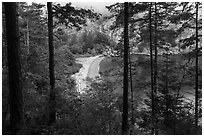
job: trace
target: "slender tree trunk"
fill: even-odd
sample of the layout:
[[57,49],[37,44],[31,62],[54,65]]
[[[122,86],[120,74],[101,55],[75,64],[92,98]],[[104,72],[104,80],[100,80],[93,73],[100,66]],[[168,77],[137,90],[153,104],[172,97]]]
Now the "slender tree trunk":
[[155,126],[154,128],[155,124],[155,111],[154,107],[155,109],[154,104],[154,81],[153,76],[154,78],[153,62],[153,55],[152,50],[153,52],[152,43],[152,19],[151,15],[152,13],[151,6],[152,8],[152,4],[150,1],[149,12],[149,25],[150,39],[149,38],[150,42],[150,54],[151,70],[151,104],[152,112],[151,117],[152,127],[151,131],[152,129],[152,134],[154,134]]
[[[155,47],[155,51],[154,66],[154,93],[156,96],[157,92],[157,70],[158,72],[157,67],[157,5],[155,1],[155,23],[154,21],[155,25],[155,34],[154,41],[155,45],[154,49]],[[158,132],[158,119],[156,115],[157,115],[157,112],[156,103],[154,102],[155,103],[154,108],[155,106],[155,133],[157,136]]]
[[129,43],[128,32],[128,2],[125,2],[124,5],[124,69],[123,86],[123,106],[122,123],[122,133],[123,135],[128,134],[128,47]]
[[177,105],[180,93],[181,88],[186,75],[186,72],[187,64],[191,61],[189,60],[185,65],[186,67],[184,67],[183,74],[181,80],[180,80],[178,89],[175,97],[175,101],[174,114],[173,128],[173,132],[175,136],[177,133],[176,127],[177,123],[176,113],[177,111]]
[[111,109],[112,109],[111,105],[112,97],[111,96],[112,90],[110,90],[109,93],[109,115],[108,113],[109,117],[109,135],[113,134],[112,133],[112,127],[111,114]]
[[29,37],[29,26],[28,22],[29,24],[29,19],[27,19],[27,27],[26,25],[27,31],[26,35],[27,39],[26,43],[27,45],[27,53],[29,57],[30,51],[30,45],[29,40],[30,42]]
[[56,119],[55,100],[55,83],[54,66],[54,55],[53,38],[53,25],[52,8],[52,4],[51,2],[47,2],[48,16],[48,28],[49,44],[49,69],[50,85],[50,91],[49,106],[50,106],[49,109],[49,124],[55,123]]
[[112,133],[112,127],[111,114],[111,103],[109,103],[109,135],[113,134]]
[[154,23],[155,27],[155,31],[154,44],[155,44],[154,49],[155,53],[154,56],[155,54],[154,59],[154,92],[157,93],[157,10],[156,1],[155,3],[155,22]]
[[168,90],[169,86],[168,87],[169,83],[169,78],[168,80],[169,71],[168,73],[169,67],[169,57],[168,48],[166,51],[166,65],[165,63],[166,66],[165,71],[166,69],[166,73],[165,76],[166,74],[165,79],[165,107],[166,107],[165,111],[164,115],[165,113],[164,118],[165,118],[164,121],[165,119],[165,124],[163,124],[167,127],[166,123],[167,125],[168,123],[167,124],[169,117],[168,109],[169,111],[169,102],[170,104],[169,99],[169,88]]
[[196,54],[196,60],[195,65],[196,69],[195,78],[195,129],[197,134],[198,124],[198,2],[196,2],[196,50],[195,48]]
[[28,73],[30,71],[29,64],[29,60],[30,50],[30,46],[29,33],[29,20],[27,16],[27,24],[26,29],[27,29],[25,38],[26,40],[27,54],[26,63],[26,67]]
[[19,30],[18,23],[17,8],[17,4],[14,2],[6,2],[4,3],[5,9],[6,27],[7,45],[8,59],[9,89],[10,93],[9,97],[10,109],[10,123],[11,133],[13,134],[17,134],[17,133],[22,127],[24,123],[23,110],[23,106],[22,87],[22,74],[21,70],[20,53],[20,47]]
[[131,62],[132,64],[130,56],[130,50],[129,52],[129,64],[130,78],[130,83],[131,97],[131,113],[132,111],[131,116],[131,122],[133,127],[135,122],[134,119],[134,95],[133,91],[132,78],[132,66]]

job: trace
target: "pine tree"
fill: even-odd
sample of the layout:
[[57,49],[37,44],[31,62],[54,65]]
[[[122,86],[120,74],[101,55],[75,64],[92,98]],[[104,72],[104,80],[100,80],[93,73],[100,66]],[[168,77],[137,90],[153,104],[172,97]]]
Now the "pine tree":
[[53,38],[53,25],[52,8],[52,3],[50,2],[47,3],[48,15],[48,29],[49,45],[49,68],[50,84],[50,88],[49,105],[49,124],[55,123],[56,119],[56,108],[55,103],[56,105],[55,96],[55,80],[54,63],[54,55]]
[[[194,60],[195,62],[195,66],[193,67],[191,66],[187,71],[189,72],[192,68],[194,72],[193,75],[190,73],[188,73],[189,78],[193,81],[194,81],[194,85],[192,82],[188,84],[194,86],[195,86],[195,108],[194,113],[195,111],[194,118],[194,125],[196,133],[198,134],[199,124],[198,126],[199,112],[200,114],[199,108],[200,106],[198,102],[199,102],[200,96],[199,89],[201,89],[201,76],[199,64],[199,59],[201,55],[202,57],[201,50],[202,52],[201,43],[202,31],[201,20],[198,15],[200,7],[199,8],[200,3],[198,2],[194,3],[189,2],[185,2],[181,3],[182,10],[179,11],[179,14],[172,16],[171,20],[172,22],[178,24],[182,24],[178,28],[177,30],[179,38],[180,48],[188,51],[188,53],[184,53],[184,57],[185,56],[190,60]],[[194,32],[196,33],[191,33]]]
[[135,122],[134,117],[134,97],[133,88],[132,73],[132,64],[130,56],[130,49],[129,51],[129,71],[130,75],[129,73],[130,77],[130,89],[131,93],[130,91],[131,95],[131,121],[133,127]]
[[[154,66],[153,64],[154,70],[153,68],[154,72],[154,81],[153,79],[154,83],[154,95],[158,94],[157,93],[157,70],[158,72],[157,65],[157,44],[158,44],[157,40],[158,42],[157,38],[158,40],[157,35],[157,15],[158,17],[157,13],[158,15],[157,10],[157,4],[155,1],[154,7],[155,11],[154,20],[154,28],[155,26],[154,31],[154,49],[155,53],[154,54]],[[157,111],[157,108],[155,107],[155,133],[157,136],[158,132],[158,126],[157,122],[158,124],[157,113],[156,115]],[[156,103],[153,105],[156,106],[158,104]]]
[[20,45],[19,32],[18,23],[17,8],[17,4],[13,2],[5,2],[4,4],[5,8],[6,28],[7,45],[8,59],[9,82],[9,87],[10,93],[9,97],[10,109],[10,122],[11,134],[17,134],[23,126],[24,124],[23,106],[22,87],[22,77],[21,70],[20,51]]
[[152,51],[153,53],[153,49],[152,46],[153,48],[152,39],[152,12],[151,7],[152,9],[152,4],[150,1],[149,10],[149,34],[150,50],[150,54],[151,70],[151,106],[152,112],[151,116],[152,128],[152,134],[154,134],[155,130],[155,110],[154,95],[154,71],[153,67],[154,69],[153,64],[153,55]]
[[128,134],[128,41],[129,43],[128,36],[128,18],[129,20],[128,15],[128,2],[125,2],[124,5],[124,68],[123,85],[123,107],[122,124],[122,133],[123,135]]
[[83,27],[82,26],[86,25],[86,20],[88,19],[93,20],[97,20],[102,15],[97,13],[96,13],[91,9],[87,9],[77,8],[71,5],[71,3],[68,3],[63,6],[58,3],[53,5],[53,17],[55,17],[56,21],[55,20],[55,25],[58,25],[63,24],[67,27],[72,28],[77,28],[75,29],[79,30]]
[[47,50],[47,41],[46,43],[47,35],[47,25],[46,27],[47,20],[45,16],[43,16],[43,7],[46,5],[36,3],[32,3],[31,5],[26,4],[28,3],[21,2],[20,1],[18,10],[19,14],[19,26],[20,38],[22,55],[21,55],[24,60],[22,60],[22,66],[23,78],[27,77],[28,72],[29,73],[35,75],[39,75],[44,78],[47,77],[47,73],[44,73],[47,68],[44,66],[47,66],[47,62],[43,60],[48,57]]
[[198,128],[198,74],[199,76],[198,71],[198,4],[196,1],[196,22],[195,20],[196,24],[196,46],[195,48],[196,56],[195,69],[196,67],[195,80],[195,130],[199,129]]

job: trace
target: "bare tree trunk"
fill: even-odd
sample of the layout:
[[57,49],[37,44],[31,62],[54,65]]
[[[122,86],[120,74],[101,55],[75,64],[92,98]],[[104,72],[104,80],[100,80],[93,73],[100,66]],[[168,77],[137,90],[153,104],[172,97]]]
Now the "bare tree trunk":
[[196,54],[196,60],[195,65],[196,69],[195,78],[195,129],[197,134],[198,124],[198,2],[196,2],[196,50],[195,48]]
[[26,35],[27,39],[26,41],[27,47],[27,53],[29,57],[30,51],[30,47],[29,40],[30,42],[29,37],[29,26],[28,22],[29,24],[29,19],[27,19],[27,27],[26,25],[27,31]]
[[[154,49],[155,47],[155,51],[154,66],[153,64],[154,68],[154,93],[156,96],[157,92],[157,70],[158,72],[157,65],[157,6],[155,1],[155,23],[154,21],[155,25],[155,35],[154,39],[155,37],[154,41],[155,45]],[[157,111],[156,104],[154,101],[155,105],[154,103],[155,113],[155,134],[158,135],[158,119],[156,115],[157,115]]]
[[48,16],[48,28],[49,44],[49,68],[50,84],[50,90],[49,107],[49,124],[55,123],[56,119],[55,99],[55,83],[54,66],[54,55],[53,38],[53,25],[52,8],[52,2],[47,2]]
[[128,45],[129,41],[128,34],[128,2],[125,2],[124,5],[124,69],[123,86],[123,106],[122,123],[122,133],[123,135],[128,134]]
[[22,74],[21,70],[20,51],[20,47],[19,30],[18,23],[17,8],[17,4],[14,2],[5,2],[4,4],[5,8],[6,28],[7,44],[8,58],[8,62],[9,82],[9,87],[10,93],[9,97],[10,109],[10,123],[11,133],[13,134],[17,134],[19,130],[23,127],[24,121],[23,110],[23,106],[22,87]]
[[185,65],[186,67],[184,67],[183,74],[181,79],[179,83],[179,85],[175,98],[176,99],[175,102],[175,106],[173,112],[174,110],[174,116],[175,114],[174,118],[173,125],[173,132],[175,136],[177,132],[176,128],[177,122],[176,116],[177,106],[177,105],[180,93],[181,88],[186,75],[186,71],[187,66],[190,61],[190,58],[188,62],[187,61]]
[[131,119],[132,125],[133,127],[135,122],[134,119],[134,95],[133,91],[132,78],[132,66],[131,62],[132,64],[130,56],[130,51],[129,53],[129,64],[130,78],[130,83],[131,97],[131,110],[132,114],[131,112]]
[[27,23],[26,27],[27,31],[26,32],[26,36],[24,36],[26,41],[25,43],[26,43],[27,52],[26,63],[25,65],[28,73],[30,71],[29,64],[29,60],[30,50],[30,46],[29,33],[29,19],[27,15]]
[[165,107],[165,111],[164,115],[165,113],[164,117],[165,119],[164,118],[165,122],[165,126],[166,126],[168,118],[169,118],[169,112],[168,114],[169,106],[169,102],[170,104],[169,99],[169,78],[168,80],[169,70],[168,72],[169,68],[169,49],[166,49],[166,65],[165,63],[166,66],[165,71],[166,69],[166,73],[165,76],[166,74],[165,79],[165,105],[166,109]]
[[155,111],[154,107],[155,109],[154,104],[154,81],[153,76],[154,78],[153,62],[153,55],[152,50],[153,52],[152,45],[152,19],[151,15],[152,13],[151,6],[152,8],[152,4],[150,1],[149,12],[149,27],[150,31],[149,29],[150,35],[150,54],[151,70],[151,99],[152,103],[151,101],[152,112],[151,117],[152,127],[151,131],[152,129],[152,134],[154,134],[155,126],[154,128],[155,124]]

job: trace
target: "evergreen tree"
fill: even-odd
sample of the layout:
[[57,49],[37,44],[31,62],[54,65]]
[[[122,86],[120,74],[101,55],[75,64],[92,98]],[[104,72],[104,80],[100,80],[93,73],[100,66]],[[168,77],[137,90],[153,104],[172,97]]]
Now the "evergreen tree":
[[[154,43],[154,50],[155,48],[154,57],[154,64],[151,64],[154,66],[153,70],[154,72],[153,77],[153,86],[154,92],[158,90],[159,95],[155,95],[154,101],[158,104],[162,102],[166,102],[164,106],[165,106],[166,110],[165,111],[165,115],[161,115],[161,111],[156,108],[158,114],[157,118],[164,117],[168,121],[167,119],[171,119],[173,121],[174,118],[170,118],[168,114],[169,109],[170,110],[174,111],[178,111],[182,112],[185,107],[178,109],[177,108],[180,102],[185,102],[185,100],[179,100],[181,95],[178,93],[176,98],[175,95],[176,91],[180,91],[180,86],[175,87],[171,87],[172,79],[177,83],[183,83],[185,81],[179,82],[178,78],[174,79],[175,76],[167,76],[175,73],[179,73],[177,71],[173,71],[171,61],[172,63],[172,58],[170,54],[174,54],[173,56],[177,57],[178,50],[181,46],[184,49],[188,48],[193,45],[194,40],[196,40],[194,36],[190,37],[182,36],[180,39],[181,32],[187,31],[187,27],[191,29],[196,27],[192,27],[193,24],[192,17],[193,6],[183,3],[180,6],[179,3],[168,3],[160,2],[156,4],[157,5],[151,8],[155,10],[152,14],[152,31],[148,30],[151,29],[147,27],[148,23],[148,19],[147,12],[146,3],[130,3],[131,11],[136,11],[132,14],[130,14],[131,21],[135,26],[139,25],[139,33],[140,37],[137,43],[144,46],[148,44],[145,43],[149,43],[150,38],[148,33],[152,33],[152,37],[155,38]],[[122,6],[121,4],[114,4],[116,5],[109,6],[110,10],[118,14],[113,14],[116,19],[117,23],[113,23],[113,28],[119,28],[123,23],[121,20],[122,14],[120,10]],[[165,53],[164,56],[165,60],[164,71],[160,66],[162,62],[161,56],[157,57],[159,53]],[[168,134],[178,134],[178,132],[173,132],[172,127],[176,127],[172,125],[170,126],[171,131],[164,131]],[[160,84],[161,80],[160,79],[162,73],[157,73],[161,71],[165,72],[164,73],[166,78],[162,78],[163,84]],[[144,13],[136,18],[134,18],[136,13]],[[182,5],[187,5],[181,10],[177,10],[182,8],[177,8]],[[174,104],[177,102],[172,108],[169,105],[170,102]],[[163,87],[165,94],[159,89]],[[176,118],[177,122],[181,120]],[[183,79],[181,75],[177,75]],[[161,98],[160,94],[164,94]],[[153,105],[151,109],[155,109]],[[177,42],[183,43],[181,45]],[[160,123],[157,125],[159,126],[162,124]],[[201,50],[200,47],[198,54]],[[180,49],[180,55],[182,53]],[[167,121],[163,123],[168,123]],[[150,52],[152,51],[150,48]],[[197,36],[200,37],[200,35]]]
[[133,88],[132,73],[132,64],[130,56],[130,49],[128,55],[129,53],[129,73],[130,77],[129,75],[130,83],[130,90],[131,96],[130,94],[131,98],[131,123],[133,127],[135,123],[134,112],[134,95]]
[[149,31],[150,29],[149,33],[150,37],[149,35],[150,49],[150,54],[151,70],[151,102],[152,112],[151,116],[152,128],[152,134],[154,134],[155,124],[155,110],[154,95],[154,82],[153,75],[154,77],[153,66],[153,53],[152,53],[153,51],[152,46],[153,48],[152,41],[152,15],[151,17],[152,13],[152,9],[151,11],[152,7],[152,3],[150,1],[149,10]]
[[197,131],[198,127],[198,99],[199,101],[198,96],[198,88],[199,90],[198,85],[198,75],[199,77],[198,70],[198,3],[194,3],[196,4],[196,22],[195,20],[196,24],[196,35],[195,33],[196,37],[196,46],[195,50],[196,54],[196,61],[195,65],[196,69],[195,78],[195,128]]
[[3,2],[5,9],[6,29],[7,44],[8,60],[9,89],[9,93],[10,93],[9,97],[10,109],[10,122],[11,134],[17,134],[22,128],[24,124],[23,102],[22,89],[22,75],[21,70],[20,51],[20,47],[19,30],[18,25],[17,8],[17,4],[13,2],[8,2],[10,3],[5,2],[4,4]]
[[[155,3],[139,2],[117,3],[107,7],[111,13],[109,17],[105,17],[100,20],[96,26],[96,19],[100,16],[91,9],[82,9],[74,6],[70,3],[62,5],[55,3],[47,3],[47,11],[44,11],[45,5],[37,3],[3,3],[2,11],[2,51],[2,130],[3,134],[163,134],[172,135],[181,134],[185,135],[196,134],[201,134],[202,122],[202,95],[202,65],[201,61],[202,55],[202,32],[201,3],[197,2],[159,2]],[[76,63],[75,57],[86,52],[93,53],[95,48],[99,54],[105,52],[112,55],[103,58],[99,65],[100,77],[95,80],[86,79],[90,84],[87,90],[83,93],[77,92],[72,74],[78,72],[81,65]]]
[[57,18],[56,19],[55,25],[58,25],[63,24],[68,27],[71,28],[77,28],[75,29],[80,30],[84,24],[85,26],[86,24],[86,19],[88,18],[92,20],[99,19],[100,15],[100,14],[95,13],[93,10],[89,9],[75,8],[75,7],[70,4],[72,3],[68,3],[63,6],[62,6],[59,4],[54,4],[53,7],[53,17]]
[[124,61],[124,68],[123,85],[123,109],[122,126],[122,134],[128,134],[128,50],[129,46],[128,29],[128,19],[129,21],[128,14],[128,2],[125,2],[124,5],[124,59],[123,57]]
[[[153,68],[154,72],[154,81],[153,79],[154,83],[154,93],[156,96],[157,92],[157,73],[158,75],[157,70],[158,72],[157,65],[157,55],[158,57],[157,52],[157,46],[158,42],[156,41],[158,41],[157,34],[157,16],[160,16],[156,14],[160,14],[158,13],[157,12],[157,4],[155,1],[154,6],[155,13],[154,18],[154,28],[155,26],[154,31],[155,31],[154,34],[154,52],[155,50],[154,55],[154,70]],[[155,132],[156,136],[158,133],[158,128],[157,130],[158,126],[157,122],[158,124],[157,113],[157,109],[155,109],[155,117],[156,115],[155,120]],[[153,105],[157,106],[157,102]]]
[[22,60],[22,64],[23,78],[28,77],[29,73],[33,74],[34,75],[39,75],[45,78],[47,77],[46,73],[44,73],[46,69],[47,64],[45,60],[48,56],[47,51],[47,42],[44,40],[47,39],[47,25],[46,27],[47,20],[44,16],[43,10],[42,8],[46,5],[34,3],[30,4],[32,5],[27,5],[27,3],[19,3],[19,10],[18,8],[19,14],[19,29],[21,36],[20,34],[21,47],[22,55],[21,55],[24,60]]
[[54,55],[53,38],[53,25],[52,8],[52,3],[50,2],[47,3],[48,15],[48,29],[49,45],[49,70],[50,84],[50,88],[49,105],[49,124],[55,123],[56,119],[56,108],[55,103],[56,105],[55,96],[55,79],[54,62]]
[[198,125],[199,110],[200,104],[199,106],[200,95],[201,83],[200,85],[201,79],[201,77],[199,59],[201,55],[202,48],[201,47],[201,39],[202,35],[201,30],[202,29],[201,22],[201,18],[199,18],[199,12],[198,12],[201,7],[201,3],[194,3],[184,2],[182,4],[181,2],[182,10],[179,11],[179,14],[172,16],[171,21],[174,23],[179,24],[183,24],[176,30],[178,31],[179,41],[181,46],[180,46],[184,51],[188,51],[183,55],[186,57],[190,60],[194,60],[195,62],[195,67],[189,67],[195,71],[194,76],[189,73],[190,77],[189,78],[193,80],[193,78],[195,82],[194,84],[190,83],[189,84],[195,87],[195,117],[194,119],[195,129],[198,135],[199,131],[198,133],[199,126]]

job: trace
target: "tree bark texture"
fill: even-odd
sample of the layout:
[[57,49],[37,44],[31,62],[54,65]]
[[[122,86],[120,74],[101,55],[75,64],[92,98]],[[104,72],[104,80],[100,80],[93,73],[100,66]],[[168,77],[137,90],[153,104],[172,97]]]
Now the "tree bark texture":
[[153,55],[152,51],[153,53],[153,49],[152,46],[153,48],[152,41],[152,12],[151,7],[152,9],[152,4],[150,1],[149,12],[149,33],[150,37],[149,42],[150,40],[150,54],[151,70],[151,106],[152,110],[151,117],[152,124],[152,128],[151,131],[152,129],[152,134],[154,134],[155,126],[154,128],[155,122],[155,114],[154,99],[154,77],[153,62]]
[[122,123],[122,133],[123,135],[128,134],[128,46],[129,42],[128,35],[128,2],[125,2],[124,5],[124,69],[123,86],[123,106]]
[[5,2],[4,4],[5,8],[6,28],[7,45],[8,57],[8,61],[9,89],[9,93],[10,113],[10,123],[11,133],[13,134],[17,134],[20,129],[21,129],[24,123],[23,110],[23,106],[22,87],[22,74],[21,70],[20,51],[20,47],[19,30],[18,23],[17,8],[17,4],[14,2]]
[[[155,52],[154,65],[153,64],[154,68],[154,81],[153,79],[154,83],[154,95],[158,94],[157,93],[157,71],[158,73],[157,64],[157,43],[158,45],[157,38],[157,5],[155,1],[154,5],[155,3],[154,7],[155,5],[155,20],[154,25],[155,23],[155,28],[154,43],[154,48]],[[156,104],[157,104],[154,100],[154,106],[155,112],[154,116],[155,114],[155,133],[157,136],[158,132],[158,119],[156,115],[157,115],[157,109]]]
[[133,90],[132,77],[132,64],[130,56],[130,50],[129,52],[129,69],[130,73],[129,71],[130,75],[130,84],[131,98],[131,119],[132,125],[133,127],[135,122],[134,119],[134,95]]
[[195,128],[197,131],[198,127],[198,2],[196,2],[196,51],[195,49],[196,53],[196,59],[195,66],[196,70],[195,77]]
[[49,45],[49,69],[50,85],[50,90],[49,107],[49,124],[55,123],[56,119],[56,114],[55,103],[56,105],[55,98],[55,82],[54,65],[54,55],[53,38],[53,25],[52,8],[52,3],[50,2],[47,3],[48,15],[48,29]]

